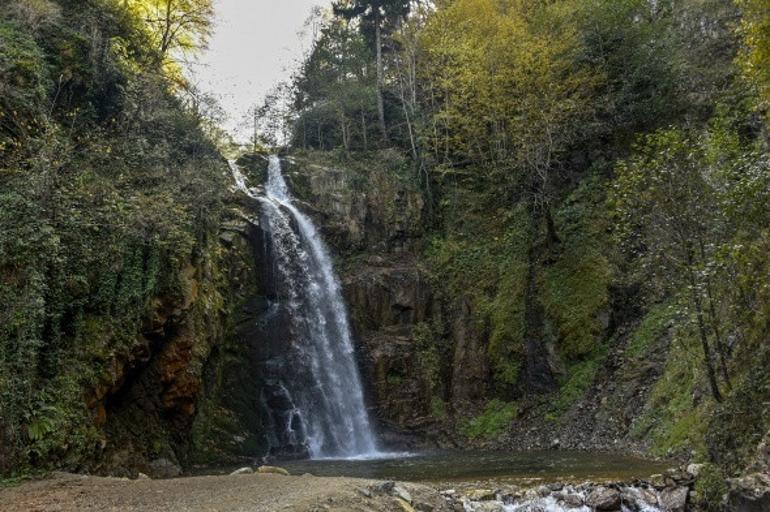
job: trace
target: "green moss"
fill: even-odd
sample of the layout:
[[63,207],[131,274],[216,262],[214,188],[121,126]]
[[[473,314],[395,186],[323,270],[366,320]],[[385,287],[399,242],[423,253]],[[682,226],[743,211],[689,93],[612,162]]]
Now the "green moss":
[[431,400],[430,407],[430,412],[433,417],[439,420],[445,420],[448,416],[447,405],[445,401],[438,397],[434,396]]
[[399,386],[404,382],[404,378],[402,375],[394,373],[389,373],[386,377],[386,381],[388,385],[393,386]]
[[531,241],[531,221],[529,213],[522,203],[511,209],[495,207],[488,197],[472,190],[453,189],[444,199],[442,208],[446,216],[445,234],[434,237],[426,255],[434,274],[434,285],[451,297],[464,296],[474,303],[472,310],[478,325],[489,327],[489,340],[487,352],[492,368],[492,380],[499,390],[508,389],[517,382],[522,364],[521,352],[525,326],[525,302],[528,265],[528,252]]
[[440,339],[433,331],[430,325],[425,322],[416,324],[412,332],[416,349],[416,360],[425,402],[431,404],[431,411],[433,408],[434,400],[441,395],[441,361],[439,348],[438,344]]
[[556,214],[557,228],[562,240],[561,253],[556,261],[543,269],[539,277],[539,283],[542,290],[542,302],[546,313],[554,322],[561,340],[561,351],[568,358],[574,358],[590,353],[600,339],[605,329],[599,316],[608,306],[609,295],[608,291],[613,272],[605,253],[608,243],[606,233],[606,217],[603,187],[598,181],[589,179],[571,194]]
[[499,274],[499,281],[494,299],[486,303],[486,310],[491,328],[487,352],[494,371],[493,377],[496,384],[504,386],[514,385],[518,380],[522,362],[522,348],[526,325],[525,313],[526,309],[527,278],[528,268],[527,254],[531,238],[529,216],[523,205],[517,205],[508,221],[508,226],[503,237],[503,242],[507,249],[498,264]]
[[470,439],[493,439],[501,434],[518,416],[518,406],[514,403],[508,403],[497,400],[491,400],[485,407],[482,413],[475,417],[463,423],[460,427],[460,433],[464,436]]

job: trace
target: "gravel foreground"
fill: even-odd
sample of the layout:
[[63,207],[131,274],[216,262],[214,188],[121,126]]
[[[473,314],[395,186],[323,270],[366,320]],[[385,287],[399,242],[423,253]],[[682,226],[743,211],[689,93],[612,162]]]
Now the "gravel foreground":
[[[415,510],[406,501],[390,494],[371,492],[370,488],[378,486],[378,481],[340,477],[290,476],[257,473],[238,475],[189,477],[162,480],[106,478],[58,473],[47,479],[25,483],[16,487],[0,490],[0,512],[121,512],[125,511],[150,512],[263,512],[285,511],[312,512],[318,511],[351,512],[381,511],[408,512]],[[417,484],[398,484],[412,496],[413,502],[428,506],[437,512],[451,510],[435,489]]]

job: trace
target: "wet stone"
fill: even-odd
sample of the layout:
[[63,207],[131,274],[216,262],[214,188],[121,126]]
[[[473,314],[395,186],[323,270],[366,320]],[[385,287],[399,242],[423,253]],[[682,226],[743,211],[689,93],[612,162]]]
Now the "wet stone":
[[586,498],[585,504],[599,511],[614,511],[620,509],[621,501],[620,493],[617,490],[601,486],[590,492]]

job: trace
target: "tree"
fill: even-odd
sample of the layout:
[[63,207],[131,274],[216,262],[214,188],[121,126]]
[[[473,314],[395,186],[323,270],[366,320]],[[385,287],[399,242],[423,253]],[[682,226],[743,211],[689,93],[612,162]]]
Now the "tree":
[[770,103],[770,0],[737,0],[737,4],[742,8],[743,12],[741,30],[746,46],[740,60],[745,73],[757,86],[761,100],[766,108]]
[[161,60],[167,67],[172,64],[172,57],[176,57],[205,48],[211,33],[211,22],[214,15],[213,0],[124,0],[124,5],[145,23],[152,42],[156,49]]
[[393,51],[393,60],[398,94],[407,131],[409,145],[416,174],[431,204],[432,195],[429,172],[420,137],[424,117],[421,106],[420,89],[418,78],[418,72],[419,64],[422,58],[422,49],[420,43],[420,34],[425,27],[433,11],[433,7],[422,2],[415,2],[411,9],[410,15],[399,25],[398,30],[392,35]]
[[652,277],[667,294],[675,294],[685,289],[685,300],[694,315],[696,331],[703,351],[704,363],[711,392],[716,401],[721,402],[723,398],[717,378],[717,365],[709,338],[713,332],[718,353],[720,370],[725,384],[730,386],[724,345],[719,327],[719,309],[711,275],[715,257],[714,248],[719,241],[719,207],[717,193],[705,172],[707,162],[698,141],[690,138],[680,130],[670,129],[657,132],[645,138],[634,157],[619,163],[611,201],[618,215],[618,234],[627,251],[640,260],[644,273]]
[[361,32],[368,36],[374,33],[372,43],[374,47],[376,58],[376,70],[377,76],[376,85],[378,118],[383,139],[387,139],[387,129],[385,117],[384,98],[385,83],[384,79],[383,48],[383,33],[387,27],[407,15],[410,8],[410,0],[352,0],[334,3],[334,13],[350,20],[357,19],[360,23]]
[[368,49],[363,35],[352,27],[350,22],[341,17],[329,17],[321,20],[320,28],[310,53],[293,79],[293,108],[297,115],[294,124],[294,142],[303,147],[311,146],[321,148],[341,146],[348,150],[356,146],[366,150],[369,145],[369,122],[377,115],[372,113],[376,86],[372,79],[371,53]]
[[559,168],[564,153],[579,136],[591,111],[590,92],[596,80],[590,69],[573,62],[581,43],[571,20],[572,13],[565,3],[534,4],[520,0],[507,2],[504,9],[494,0],[457,0],[434,14],[422,34],[424,60],[419,77],[429,85],[426,94],[431,105],[432,126],[422,135],[429,141],[437,160],[455,167],[471,162],[492,168],[490,177],[504,184],[504,191],[511,195],[517,192],[529,197],[534,212],[546,222],[549,240],[556,239],[550,208],[554,172]]

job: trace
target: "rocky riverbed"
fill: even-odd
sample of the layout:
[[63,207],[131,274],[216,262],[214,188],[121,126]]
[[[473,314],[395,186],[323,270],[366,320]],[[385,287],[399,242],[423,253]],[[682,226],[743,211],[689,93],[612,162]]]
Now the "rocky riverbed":
[[[325,511],[348,512],[594,512],[684,512],[699,509],[695,484],[699,467],[691,466],[633,482],[533,483],[511,484],[493,480],[483,481],[424,484],[340,477],[319,477],[308,474],[293,476],[278,467],[242,468],[228,475],[188,477],[154,480],[142,475],[138,479],[97,477],[61,473],[0,491],[0,512],[86,512],[95,511],[182,512],[227,511],[271,512],[278,511],[315,512]],[[770,477],[765,474],[756,474],[751,477],[733,481],[730,490],[719,505],[726,511],[757,512],[770,510]]]

